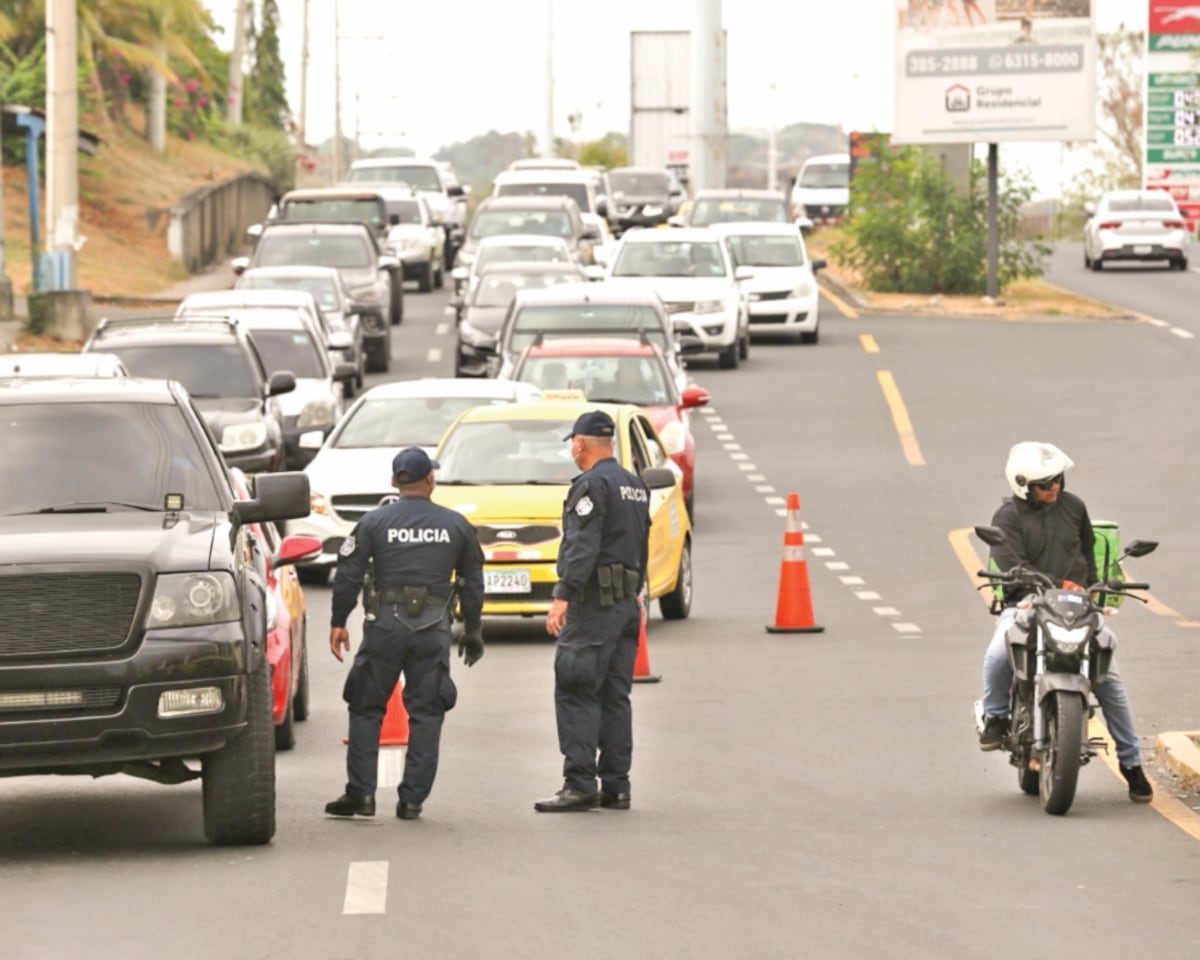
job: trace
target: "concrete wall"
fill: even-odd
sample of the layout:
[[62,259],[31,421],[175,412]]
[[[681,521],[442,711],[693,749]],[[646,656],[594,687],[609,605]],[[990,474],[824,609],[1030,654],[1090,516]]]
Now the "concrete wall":
[[192,274],[226,258],[246,251],[248,243],[245,231],[248,226],[263,221],[278,191],[274,181],[262,174],[250,173],[192,190],[171,208],[167,236],[168,252]]

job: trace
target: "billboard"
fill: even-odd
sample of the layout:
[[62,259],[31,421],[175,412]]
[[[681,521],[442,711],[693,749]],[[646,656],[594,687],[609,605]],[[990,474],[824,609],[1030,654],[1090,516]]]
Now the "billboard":
[[1200,61],[1195,57],[1200,48],[1200,9],[1195,0],[1149,0],[1147,39],[1143,186],[1167,190],[1173,195],[1190,227],[1194,229],[1200,220]]
[[896,72],[893,141],[900,143],[939,144],[979,142],[1042,141],[1080,141],[1095,139],[1096,45],[1091,0],[943,0],[937,4],[922,0],[896,0]]

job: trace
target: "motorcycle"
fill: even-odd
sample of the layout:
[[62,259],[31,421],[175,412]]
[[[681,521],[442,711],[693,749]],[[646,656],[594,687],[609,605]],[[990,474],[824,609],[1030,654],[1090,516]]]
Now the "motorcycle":
[[[1005,572],[981,570],[976,574],[988,581],[978,589],[988,589],[1001,584],[1034,588],[1018,605],[1017,614],[1005,637],[1011,671],[1009,734],[1002,743],[1018,773],[1019,788],[1027,794],[1039,796],[1042,807],[1048,814],[1065,815],[1073,803],[1080,769],[1104,747],[1104,740],[1088,738],[1087,725],[1096,710],[1090,697],[1093,687],[1106,679],[1115,650],[1115,637],[1105,626],[1104,596],[1130,596],[1144,603],[1148,601],[1128,591],[1149,589],[1149,583],[1107,579],[1086,587],[1068,582],[1059,583],[1022,563]],[[1146,556],[1157,548],[1158,541],[1133,540],[1119,558]],[[1003,532],[996,527],[976,526],[975,533],[984,542],[994,547],[1006,541]],[[977,701],[974,712],[977,733],[982,734],[985,719],[982,701]]]

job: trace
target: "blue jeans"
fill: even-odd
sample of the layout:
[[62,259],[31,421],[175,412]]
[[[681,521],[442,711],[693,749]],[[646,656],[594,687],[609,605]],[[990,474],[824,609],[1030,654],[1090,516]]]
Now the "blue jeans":
[[[1141,765],[1140,747],[1124,685],[1118,671],[1114,656],[1105,681],[1092,688],[1100,705],[1106,725],[1117,749],[1118,759],[1122,765],[1128,767]],[[1005,634],[1014,621],[1017,611],[1015,607],[1006,607],[999,616],[983,661],[984,709],[989,716],[1004,717],[1009,716],[1009,693],[1012,676],[1005,640]]]

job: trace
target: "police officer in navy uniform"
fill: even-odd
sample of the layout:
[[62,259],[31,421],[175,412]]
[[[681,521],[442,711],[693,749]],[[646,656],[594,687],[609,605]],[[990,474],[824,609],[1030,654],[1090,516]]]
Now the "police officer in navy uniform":
[[404,676],[403,701],[409,719],[409,739],[396,814],[402,819],[417,819],[435,780],[443,715],[455,705],[457,692],[450,675],[451,620],[454,594],[458,592],[465,629],[457,651],[469,668],[483,656],[481,613],[483,600],[482,553],[474,527],[461,514],[430,502],[437,463],[418,447],[401,450],[393,459],[393,483],[400,497],[365,514],[342,546],[333,586],[330,649],[339,662],[351,646],[345,625],[370,567],[375,591],[364,595],[365,623],[363,640],[346,680],[343,694],[350,711],[345,794],[325,806],[325,813],[335,816],[374,816],[380,731],[387,705],[401,672]]
[[649,490],[640,478],[621,467],[613,455],[615,421],[603,410],[581,414],[569,435],[573,460],[583,472],[574,480],[564,503],[562,540],[557,561],[558,580],[546,621],[547,632],[557,638],[555,665],[555,701],[559,745],[564,758],[562,788],[554,796],[534,803],[538,812],[582,811],[600,807],[628,810],[630,803],[629,774],[632,755],[632,715],[630,698],[641,616],[639,597],[645,582],[649,524]]

